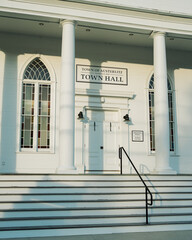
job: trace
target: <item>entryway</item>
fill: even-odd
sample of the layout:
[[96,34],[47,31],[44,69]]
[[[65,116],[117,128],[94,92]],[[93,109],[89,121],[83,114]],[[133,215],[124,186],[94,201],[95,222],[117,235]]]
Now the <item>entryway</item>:
[[96,172],[100,173],[101,172],[115,172],[119,171],[118,146],[119,148],[119,130],[120,128],[118,120],[119,119],[119,115],[118,111],[106,110],[101,109],[97,110],[93,109],[93,110],[86,110],[87,123],[84,124],[84,148],[85,170],[87,172],[92,172],[90,173]]

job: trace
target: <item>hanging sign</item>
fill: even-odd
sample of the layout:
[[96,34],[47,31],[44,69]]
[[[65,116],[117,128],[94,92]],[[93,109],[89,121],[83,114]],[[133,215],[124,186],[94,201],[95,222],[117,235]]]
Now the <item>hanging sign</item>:
[[122,85],[128,85],[128,70],[125,68],[120,68],[106,67],[98,66],[80,65],[76,65],[76,80],[77,82],[90,83],[103,84]]

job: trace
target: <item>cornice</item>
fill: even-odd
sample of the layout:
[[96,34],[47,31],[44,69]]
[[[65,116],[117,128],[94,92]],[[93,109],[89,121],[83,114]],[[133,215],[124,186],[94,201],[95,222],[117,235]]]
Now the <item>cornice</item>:
[[157,8],[148,7],[140,6],[136,6],[132,5],[132,7],[129,2],[120,3],[119,1],[116,2],[112,1],[108,2],[110,1],[94,0],[59,0],[57,1],[62,1],[69,2],[85,4],[89,5],[102,6],[110,8],[123,9],[139,12],[149,13],[161,15],[166,16],[170,16],[183,18],[187,18],[192,19],[192,15],[186,12],[180,12],[172,10],[161,10]]
[[161,18],[157,15],[153,14],[142,13],[118,9],[120,10],[115,9],[111,11],[107,8],[98,7],[96,8],[82,8],[82,5],[80,4],[76,7],[64,4],[54,5],[39,3],[33,3],[20,0],[18,1],[1,0],[0,7],[0,11],[10,13],[16,13],[35,16],[51,18],[58,19],[68,19],[73,20],[82,24],[96,24],[115,27],[131,28],[140,30],[157,31],[166,32],[185,35],[192,35],[192,20],[168,17]]

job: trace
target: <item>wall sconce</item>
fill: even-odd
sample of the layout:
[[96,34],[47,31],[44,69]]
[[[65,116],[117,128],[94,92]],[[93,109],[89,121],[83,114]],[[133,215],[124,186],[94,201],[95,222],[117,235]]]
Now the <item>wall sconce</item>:
[[127,114],[123,116],[124,121],[129,121],[130,119],[129,120],[129,115]]
[[79,120],[84,119],[83,112],[81,110],[78,115],[78,118]]

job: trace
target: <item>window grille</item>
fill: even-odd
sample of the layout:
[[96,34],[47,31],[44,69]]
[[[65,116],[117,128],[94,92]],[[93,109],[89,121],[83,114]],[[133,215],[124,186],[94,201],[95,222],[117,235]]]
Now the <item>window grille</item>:
[[[149,99],[149,118],[150,136],[150,148],[151,152],[154,152],[155,150],[155,124],[154,105],[154,76],[153,74],[149,82],[149,91],[148,95]],[[170,151],[173,152],[175,151],[174,134],[174,125],[175,125],[174,120],[174,116],[173,97],[173,92],[171,84],[168,78],[167,82],[168,86],[168,97],[169,115],[169,119],[170,145]]]
[[50,75],[48,71],[48,70],[45,65],[40,59],[41,58],[35,58],[28,66],[25,71],[24,73],[24,77],[22,78],[26,79],[35,80],[39,80],[50,81]]
[[30,62],[25,71],[23,76],[22,91],[22,102],[21,125],[21,148],[38,149],[50,149],[50,134],[51,112],[51,80],[49,72],[44,63],[39,58],[35,58],[32,62]]

